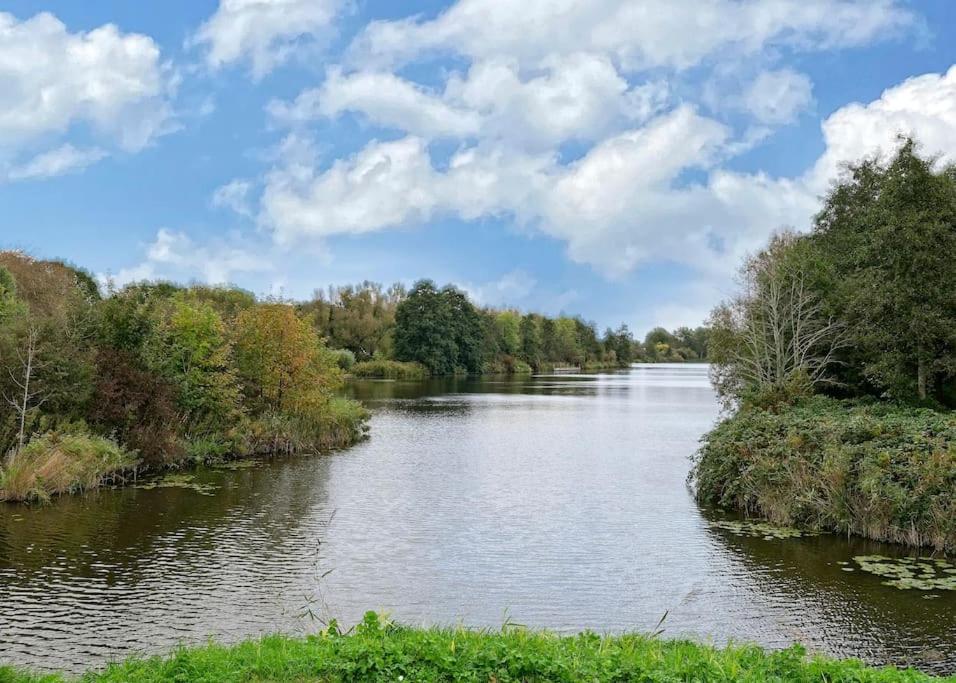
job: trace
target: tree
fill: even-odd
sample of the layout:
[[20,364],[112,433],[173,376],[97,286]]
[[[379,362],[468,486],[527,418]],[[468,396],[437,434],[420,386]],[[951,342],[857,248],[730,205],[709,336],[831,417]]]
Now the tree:
[[521,358],[533,368],[537,369],[541,362],[542,348],[541,337],[538,324],[533,314],[527,314],[521,318],[519,330],[521,342],[521,349],[520,354]]
[[16,345],[17,364],[15,372],[11,367],[7,368],[10,379],[14,386],[14,391],[4,395],[6,402],[13,407],[18,422],[16,451],[19,452],[24,447],[27,417],[31,410],[38,409],[47,399],[36,376],[41,367],[39,352],[40,330],[35,324],[29,324],[25,332],[22,344]]
[[159,303],[153,312],[154,320],[144,345],[143,354],[147,368],[175,386],[177,391],[177,404],[191,427],[201,432],[219,433],[235,424],[241,412],[239,386],[232,364],[232,349],[220,316],[208,303],[188,302],[175,298]]
[[632,362],[634,355],[634,341],[631,332],[626,324],[622,324],[615,332],[610,329],[605,330],[604,345],[606,351],[609,355],[613,354],[613,360],[621,366],[627,366]]
[[848,338],[845,324],[829,315],[818,291],[813,288],[813,270],[818,259],[809,242],[789,232],[773,237],[768,248],[747,260],[741,270],[742,292],[735,298],[718,306],[711,315],[710,357],[712,378],[719,395],[728,402],[747,397],[789,397],[794,392],[807,391],[820,384],[834,381],[829,374],[839,350],[846,346]]
[[324,404],[341,384],[342,375],[334,355],[328,352],[314,328],[306,321],[298,317],[292,306],[279,303],[267,303],[246,309],[239,314],[235,323],[235,356],[244,396],[255,412],[267,411],[297,415],[308,415],[321,410]]
[[446,302],[432,281],[423,280],[416,283],[405,300],[397,307],[394,340],[395,355],[397,360],[419,362],[426,366],[434,375],[449,374],[454,372],[457,358],[457,344],[449,328],[450,316]]
[[330,287],[327,296],[321,291],[316,292],[312,301],[299,306],[300,312],[311,318],[319,334],[325,337],[331,347],[349,349],[360,360],[368,360],[389,350],[397,306],[405,296],[405,288],[400,283],[383,290],[380,284],[366,281],[356,286]]
[[935,169],[935,159],[920,156],[916,142],[905,138],[894,156],[886,163],[871,158],[849,167],[847,175],[830,192],[816,221],[814,236],[833,271],[828,302],[847,323],[852,332],[853,352],[847,354],[846,362],[859,366],[864,378],[878,390],[895,397],[926,399],[939,389],[943,381],[956,376],[956,168]]
[[463,369],[470,373],[479,373],[481,369],[482,326],[480,316],[477,310],[469,300],[464,292],[450,285],[446,285],[441,291],[440,295],[444,305],[444,310],[447,320],[446,324],[453,337],[455,347],[453,371]]
[[395,355],[398,360],[420,362],[436,375],[451,374],[459,370],[476,373],[481,370],[483,337],[481,316],[464,293],[450,285],[438,290],[432,281],[424,280],[417,282],[409,294],[397,307],[394,339]]

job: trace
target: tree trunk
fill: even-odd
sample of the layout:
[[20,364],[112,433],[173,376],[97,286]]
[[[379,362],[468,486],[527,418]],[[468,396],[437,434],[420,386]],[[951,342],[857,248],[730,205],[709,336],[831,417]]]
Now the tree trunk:
[[928,376],[927,364],[924,357],[921,354],[918,360],[917,379],[917,390],[919,399],[924,401],[927,397],[927,374]]

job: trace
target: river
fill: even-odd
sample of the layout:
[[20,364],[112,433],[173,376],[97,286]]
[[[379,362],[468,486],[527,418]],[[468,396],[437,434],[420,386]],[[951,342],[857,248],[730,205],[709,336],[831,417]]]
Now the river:
[[703,365],[650,365],[617,373],[506,379],[450,379],[416,383],[359,381],[350,390],[373,410],[370,440],[343,452],[202,470],[195,478],[69,497],[41,507],[0,506],[0,662],[77,672],[134,653],[163,653],[179,643],[240,639],[274,631],[299,633],[317,630],[331,615],[348,624],[372,608],[408,624],[499,626],[507,622],[566,632],[652,630],[660,623],[666,637],[686,636],[719,644],[732,639],[781,648],[799,640],[812,651],[882,663],[912,664],[937,672],[956,672],[956,592],[927,593],[886,587],[878,577],[854,569],[854,555],[907,555],[900,548],[827,535],[781,539],[748,536],[714,525],[726,517],[698,506],[685,485],[690,455],[719,412]]

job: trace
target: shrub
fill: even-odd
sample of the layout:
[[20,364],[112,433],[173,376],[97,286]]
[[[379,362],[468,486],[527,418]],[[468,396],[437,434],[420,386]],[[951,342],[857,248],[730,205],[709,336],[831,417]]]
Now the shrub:
[[372,360],[354,364],[351,371],[353,376],[361,378],[395,379],[404,380],[416,380],[425,379],[429,374],[426,367],[416,362],[404,362],[389,360]]
[[127,447],[138,452],[147,467],[162,466],[177,462],[184,457],[184,450],[176,430],[178,419],[175,388],[155,374],[137,367],[136,360],[129,352],[106,348],[99,351],[96,361],[96,384],[88,415],[91,422],[107,433],[111,432]]
[[320,412],[306,416],[269,411],[251,420],[246,431],[245,451],[254,455],[288,455],[305,452],[317,452],[351,445],[364,437],[367,431],[368,412],[358,402],[342,398],[331,398]]
[[7,456],[4,466],[0,471],[0,500],[47,500],[54,495],[96,488],[109,478],[125,470],[133,468],[137,463],[135,456],[124,450],[114,440],[82,433],[49,432],[32,440],[20,451]]
[[931,546],[947,552],[956,550],[956,414],[880,403],[855,402],[816,397],[788,405],[778,405],[772,410],[750,407],[722,422],[705,437],[691,473],[699,500],[761,516],[778,524],[803,526],[918,546]]
[[329,352],[334,358],[339,368],[344,371],[349,371],[354,365],[356,361],[355,355],[351,350],[345,349],[336,349]]

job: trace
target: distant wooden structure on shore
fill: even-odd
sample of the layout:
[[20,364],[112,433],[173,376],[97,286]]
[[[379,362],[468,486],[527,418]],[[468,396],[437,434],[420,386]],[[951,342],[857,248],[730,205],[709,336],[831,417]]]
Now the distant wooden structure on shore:
[[553,374],[576,374],[581,372],[581,366],[557,366],[553,368]]

